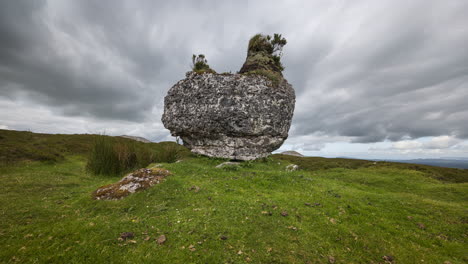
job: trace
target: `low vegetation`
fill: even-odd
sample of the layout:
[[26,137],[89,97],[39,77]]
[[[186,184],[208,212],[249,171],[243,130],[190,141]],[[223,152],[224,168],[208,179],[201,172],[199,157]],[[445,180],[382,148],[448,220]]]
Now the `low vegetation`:
[[199,74],[208,73],[217,73],[212,69],[211,69],[206,58],[205,59],[205,55],[201,54],[197,55],[193,54],[192,59],[192,71],[193,71]]
[[[2,146],[9,146],[18,161],[0,166],[0,209],[0,234],[2,238],[1,263],[274,263],[466,263],[468,259],[466,253],[468,218],[468,170],[460,170],[456,173],[449,169],[421,165],[385,163],[343,159],[304,158],[276,155],[261,160],[246,162],[234,168],[215,168],[225,160],[187,155],[180,158],[181,162],[163,163],[159,166],[172,172],[161,183],[117,201],[94,201],[90,195],[99,187],[118,181],[123,175],[111,177],[91,174],[86,171],[88,153],[92,148],[95,136],[85,139],[72,135],[40,135],[24,132],[11,136],[10,132],[0,131]],[[82,151],[64,148],[57,152],[64,158],[53,162],[20,158],[19,149],[24,153],[39,139],[49,143],[68,144],[77,143],[77,149],[86,146]],[[291,163],[298,164],[300,169],[289,173],[284,169]],[[160,150],[170,143],[149,145]],[[20,141],[24,137],[36,138],[32,142]],[[49,148],[55,152],[55,144]]]
[[264,67],[269,67],[271,71],[280,72],[284,70],[284,66],[281,64],[282,50],[287,43],[286,39],[280,34],[274,33],[273,37],[269,35],[257,34],[252,37],[249,41],[248,48],[248,57],[255,58],[253,57],[258,56],[257,61],[263,60]]
[[133,169],[144,167],[154,161],[155,157],[154,152],[149,145],[135,141],[130,141],[120,138],[105,136],[96,138],[91,150],[86,167],[87,171],[94,174],[109,175],[120,175]]
[[152,162],[163,162],[170,163],[190,155],[190,152],[185,148],[173,142],[145,143],[122,137],[113,137],[102,135],[77,135],[45,134],[35,133],[24,131],[0,130],[0,165],[12,165],[17,164],[21,165],[25,162],[37,161],[53,163],[64,161],[67,156],[73,155],[77,155],[89,157],[87,167],[90,172],[97,174],[111,174],[116,175],[137,167],[143,167]]
[[[287,43],[286,39],[280,34],[269,35],[257,34],[252,37],[249,41],[246,60],[239,72],[240,74],[259,75],[263,76],[271,81],[273,86],[277,86],[283,78],[282,73],[284,67],[281,62],[282,52],[283,48]],[[217,73],[209,66],[205,55],[201,54],[197,55],[193,54],[192,59],[192,71],[199,74],[208,73]],[[231,74],[226,72],[220,74]]]
[[248,52],[246,60],[239,73],[244,74],[252,74],[264,76],[270,80],[274,86],[277,86],[283,78],[282,73],[284,67],[281,62],[282,50],[284,46],[287,42],[285,38],[283,38],[281,34],[274,34],[273,37],[269,35],[257,34],[251,38],[248,45]]

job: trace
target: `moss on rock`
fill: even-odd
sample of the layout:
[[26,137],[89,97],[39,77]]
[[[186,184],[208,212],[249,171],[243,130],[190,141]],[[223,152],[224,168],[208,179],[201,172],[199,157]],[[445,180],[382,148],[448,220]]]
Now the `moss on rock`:
[[165,177],[170,175],[170,171],[160,168],[154,168],[148,169],[144,168],[133,172],[127,175],[117,183],[110,184],[100,187],[95,191],[92,194],[93,199],[98,200],[118,200],[123,198],[135,192],[147,189],[155,184],[159,184]]
[[[264,76],[271,80],[274,85],[277,85],[283,79],[282,72],[284,68],[281,63],[280,59],[282,47],[286,44],[286,40],[278,34],[275,34],[273,39],[268,35],[257,34],[250,39],[248,47],[247,58],[239,72],[242,74],[255,74]],[[275,54],[275,52],[279,52],[279,54]]]

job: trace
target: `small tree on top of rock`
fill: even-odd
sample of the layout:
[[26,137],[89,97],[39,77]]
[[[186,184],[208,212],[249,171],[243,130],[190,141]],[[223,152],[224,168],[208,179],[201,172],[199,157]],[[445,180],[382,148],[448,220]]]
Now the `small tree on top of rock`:
[[211,69],[207,62],[207,60],[205,57],[205,55],[201,54],[197,55],[193,54],[192,59],[192,71],[193,71],[197,73],[204,73],[206,72],[211,73],[215,73],[215,71]]
[[277,85],[283,79],[282,72],[284,68],[281,62],[282,50],[287,43],[286,39],[280,34],[274,34],[273,37],[269,35],[256,34],[250,39],[248,47],[247,58],[239,72],[242,74],[251,74],[264,76],[271,80],[274,85]]
[[280,34],[274,33],[273,37],[269,35],[256,34],[250,39],[248,47],[248,57],[253,57],[257,54],[261,55],[268,58],[272,58],[276,67],[281,71],[285,70],[280,61],[282,54],[282,49],[287,43],[286,39]]

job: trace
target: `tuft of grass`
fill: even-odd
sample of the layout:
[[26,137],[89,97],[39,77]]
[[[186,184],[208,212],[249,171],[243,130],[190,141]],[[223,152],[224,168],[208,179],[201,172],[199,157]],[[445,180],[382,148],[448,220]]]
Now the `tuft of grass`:
[[119,139],[106,136],[97,137],[89,155],[86,167],[87,171],[95,175],[118,175],[136,168],[141,165],[145,166],[149,164],[152,159],[150,151],[146,151],[143,144],[140,149],[136,147],[137,142],[124,141]]
[[115,137],[102,136],[95,139],[95,142],[89,155],[87,165],[87,171],[95,175],[120,175],[135,169],[145,167],[154,162],[165,163],[173,163],[184,156],[187,153],[184,147],[172,142],[163,143],[159,148],[151,148],[151,145],[135,141],[122,140],[121,138]]
[[173,163],[180,159],[184,156],[183,152],[184,148],[179,145],[175,144],[167,144],[163,146],[163,147],[156,151],[154,162],[169,163]]
[[192,71],[193,71],[198,74],[209,73],[217,73],[212,69],[211,69],[206,58],[205,59],[205,55],[201,54],[197,55],[193,54],[192,59]]

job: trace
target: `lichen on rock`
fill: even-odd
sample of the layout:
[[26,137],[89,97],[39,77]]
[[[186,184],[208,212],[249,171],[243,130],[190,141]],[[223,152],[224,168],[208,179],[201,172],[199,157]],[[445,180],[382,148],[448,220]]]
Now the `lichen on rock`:
[[170,171],[160,168],[154,168],[148,169],[144,168],[135,171],[127,175],[118,182],[100,187],[95,191],[92,194],[93,199],[100,200],[118,200],[123,198],[131,194],[148,188],[156,184],[159,184],[165,177],[170,175]]

